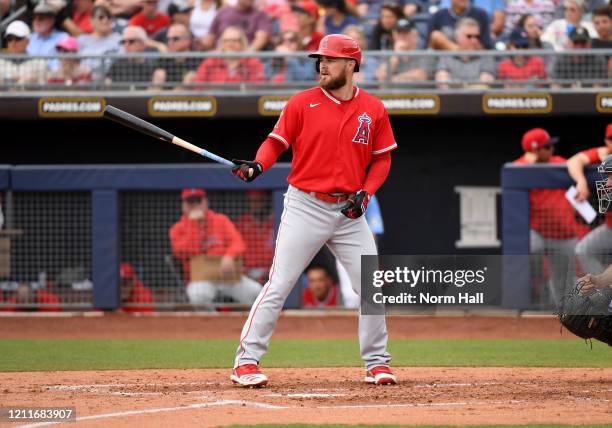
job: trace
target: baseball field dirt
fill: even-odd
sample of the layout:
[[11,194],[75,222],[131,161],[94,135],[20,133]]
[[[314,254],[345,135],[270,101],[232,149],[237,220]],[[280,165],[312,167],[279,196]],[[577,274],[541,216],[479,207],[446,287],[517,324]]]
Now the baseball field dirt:
[[[227,368],[49,371],[10,372],[0,373],[0,406],[76,406],[79,426],[219,426],[235,424],[289,423],[402,424],[498,425],[511,424],[609,424],[612,420],[612,366],[588,367],[394,367],[401,383],[395,386],[379,387],[362,384],[363,371],[361,367],[290,368],[265,367],[271,385],[260,389],[233,388],[228,379],[232,355],[227,355]],[[114,314],[96,317],[7,317],[0,320],[0,339],[124,339],[229,339],[237,341],[245,315],[178,316],[142,317]],[[560,336],[558,323],[553,317],[389,317],[390,339],[501,339],[580,341],[566,332]],[[356,316],[322,316],[282,316],[272,342],[290,339],[355,339]],[[322,351],[314,346],[310,352],[315,355]],[[593,351],[584,346],[585,358]],[[612,352],[598,347],[597,352]]]

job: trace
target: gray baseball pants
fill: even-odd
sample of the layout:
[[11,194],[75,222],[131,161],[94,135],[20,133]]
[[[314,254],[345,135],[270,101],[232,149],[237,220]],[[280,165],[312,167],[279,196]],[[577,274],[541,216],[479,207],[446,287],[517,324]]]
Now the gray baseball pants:
[[601,273],[607,265],[612,254],[612,229],[606,224],[601,224],[586,235],[576,246],[575,250],[583,269],[586,273],[597,274]]
[[[355,290],[359,295],[361,291],[361,255],[372,255],[377,254],[375,242],[364,216],[354,220],[346,218],[340,210],[345,203],[328,203],[320,200],[289,185],[284,201],[284,208],[277,237],[274,258],[268,283],[264,286],[254,303],[243,328],[235,360],[234,367],[246,364],[258,364],[268,349],[268,345],[284,303],[291,290],[304,270],[325,243],[346,269]],[[359,315],[359,339],[361,356],[367,370],[379,365],[388,365],[391,358],[386,349],[388,336],[384,315]]]

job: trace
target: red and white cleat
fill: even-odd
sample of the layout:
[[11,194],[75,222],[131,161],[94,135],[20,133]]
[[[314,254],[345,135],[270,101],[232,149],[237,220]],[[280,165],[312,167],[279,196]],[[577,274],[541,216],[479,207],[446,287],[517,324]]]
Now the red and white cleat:
[[397,383],[396,377],[393,374],[391,370],[388,366],[377,366],[366,372],[365,382],[378,385],[393,385]]
[[257,365],[253,364],[246,364],[238,367],[233,370],[230,378],[233,383],[240,386],[249,387],[260,387],[265,386],[268,382],[267,376],[260,371]]

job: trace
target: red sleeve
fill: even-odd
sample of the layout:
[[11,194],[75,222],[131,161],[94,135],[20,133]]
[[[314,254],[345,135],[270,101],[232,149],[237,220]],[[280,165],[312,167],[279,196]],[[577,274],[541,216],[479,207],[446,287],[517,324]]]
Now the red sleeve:
[[202,253],[199,229],[197,221],[189,220],[184,218],[170,228],[170,237],[172,249],[172,253],[179,259],[187,259],[192,256]]
[[142,26],[142,17],[143,17],[142,13],[138,13],[132,17],[128,22],[128,26]]
[[381,154],[397,148],[397,145],[394,138],[388,115],[381,102],[381,107],[383,112],[379,119],[375,129],[372,155],[376,155]]
[[538,61],[538,75],[537,73],[538,78],[542,79],[546,79],[547,77],[546,67],[544,62],[542,58],[538,57],[536,57]]
[[363,188],[368,194],[373,195],[382,185],[386,179],[390,170],[391,164],[391,156],[389,152],[385,152],[384,154],[374,157],[370,165]]
[[209,62],[210,62],[210,58],[209,58],[202,61],[197,70],[196,73],[195,81],[198,82],[205,82],[207,81]]
[[587,150],[582,151],[581,153],[587,156],[591,165],[595,164],[599,164],[601,161],[599,155],[599,149],[597,146],[596,148],[592,148]]
[[297,135],[297,131],[301,124],[299,105],[295,98],[291,98],[281,112],[278,120],[269,136],[279,141],[287,148],[294,142]]
[[280,154],[286,150],[285,144],[284,146],[281,141],[268,137],[262,144],[258,150],[256,156],[255,160],[260,163],[265,171],[274,165]]
[[228,236],[228,245],[227,249],[225,253],[226,256],[235,257],[239,255],[243,254],[246,248],[244,241],[241,235],[238,231],[234,224],[227,217],[223,216],[224,221],[225,225],[224,227]]

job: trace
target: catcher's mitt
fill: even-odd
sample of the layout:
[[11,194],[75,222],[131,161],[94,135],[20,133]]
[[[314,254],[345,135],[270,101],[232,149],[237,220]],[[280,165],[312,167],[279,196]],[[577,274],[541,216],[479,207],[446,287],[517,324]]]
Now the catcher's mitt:
[[599,340],[612,346],[612,308],[610,307],[612,299],[612,288],[607,288],[586,294],[581,293],[581,288],[587,283],[581,280],[572,290],[565,295],[558,314],[561,324],[572,333],[584,339],[589,339],[593,338]]

